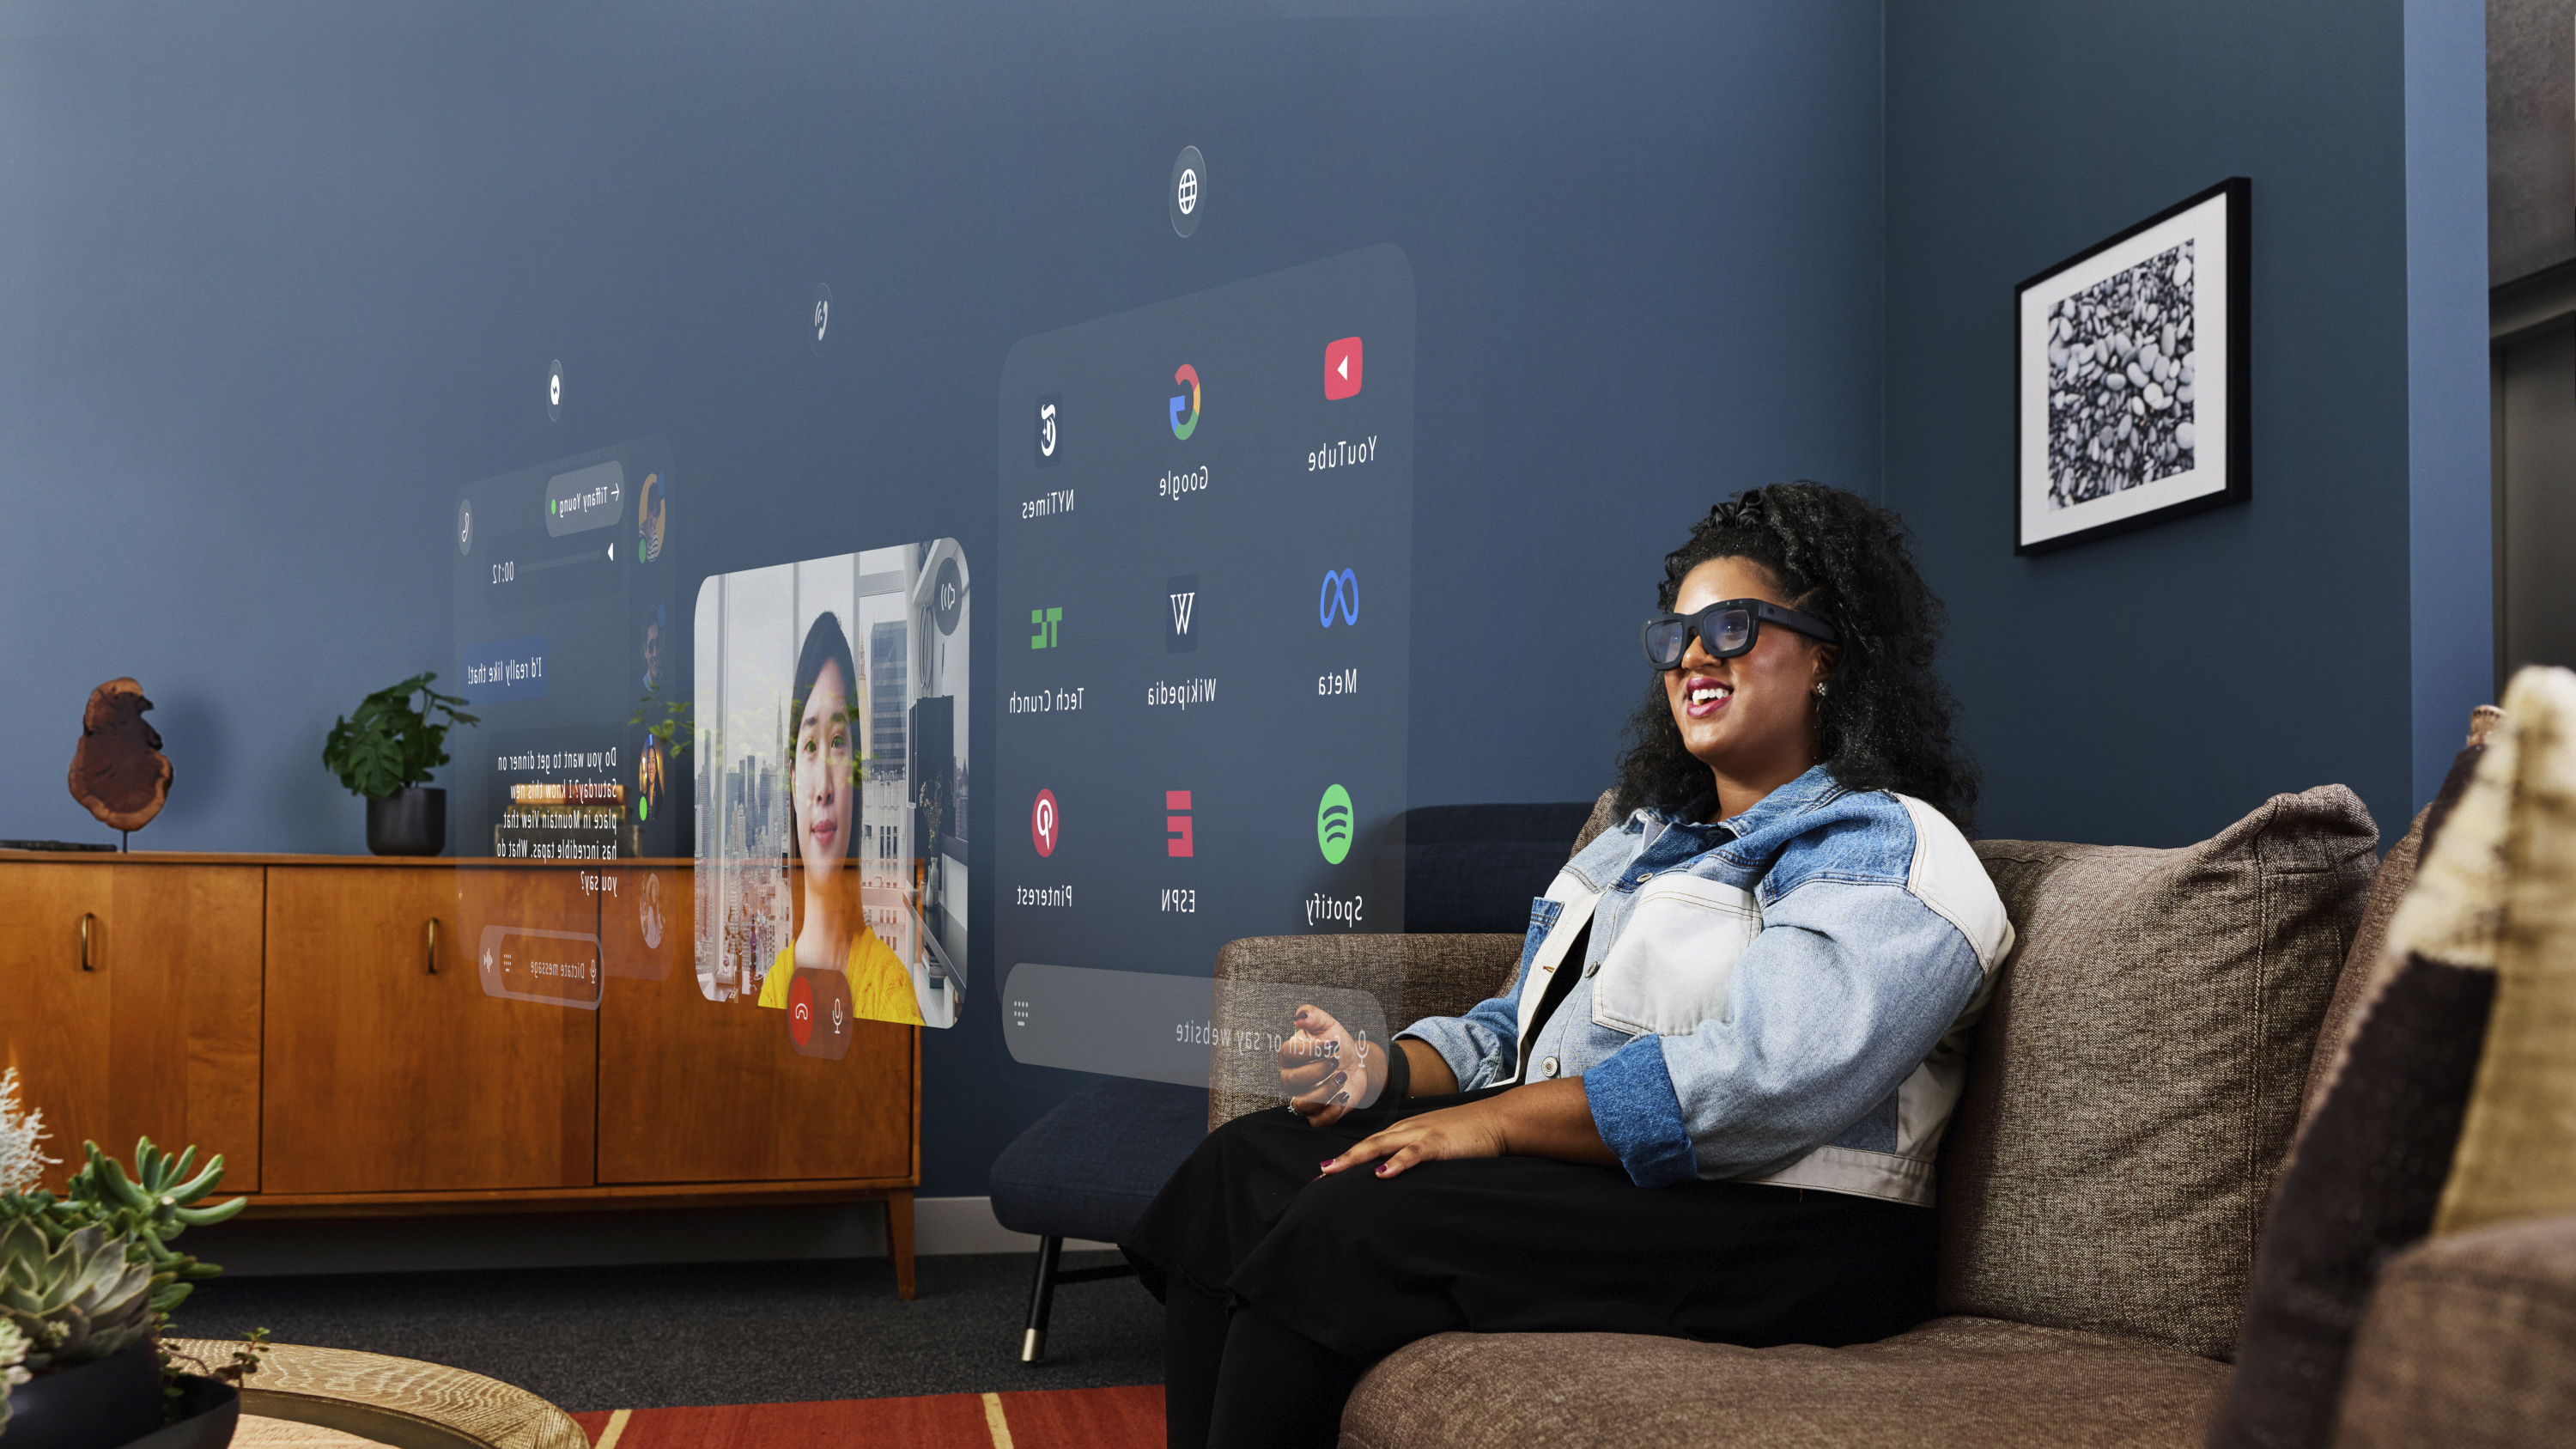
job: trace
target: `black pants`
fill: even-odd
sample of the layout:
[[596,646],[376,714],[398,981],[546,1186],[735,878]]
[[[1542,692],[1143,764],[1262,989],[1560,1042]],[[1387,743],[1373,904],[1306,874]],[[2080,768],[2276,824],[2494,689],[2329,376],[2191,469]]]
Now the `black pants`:
[[[1930,1317],[1936,1238],[1931,1210],[1835,1193],[1708,1180],[1640,1189],[1620,1170],[1518,1156],[1423,1164],[1388,1180],[1359,1169],[1318,1181],[1318,1164],[1399,1118],[1487,1096],[1491,1090],[1354,1113],[1320,1130],[1282,1109],[1253,1113],[1213,1132],[1171,1178],[1123,1247],[1167,1309],[1167,1408],[1172,1446],[1330,1443],[1342,1401],[1367,1365],[1404,1344],[1441,1332],[1611,1331],[1678,1336],[1752,1346],[1870,1342]],[[1211,1437],[1210,1425],[1261,1437]],[[1236,1367],[1238,1348],[1262,1365]]]

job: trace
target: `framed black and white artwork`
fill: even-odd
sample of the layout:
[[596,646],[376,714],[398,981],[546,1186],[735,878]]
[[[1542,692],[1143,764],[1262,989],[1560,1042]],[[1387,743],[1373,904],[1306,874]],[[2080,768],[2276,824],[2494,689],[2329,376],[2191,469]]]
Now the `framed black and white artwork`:
[[2248,467],[2247,270],[2250,181],[2228,179],[2032,277],[2017,287],[2017,440],[2015,553],[2033,555],[2248,498]]

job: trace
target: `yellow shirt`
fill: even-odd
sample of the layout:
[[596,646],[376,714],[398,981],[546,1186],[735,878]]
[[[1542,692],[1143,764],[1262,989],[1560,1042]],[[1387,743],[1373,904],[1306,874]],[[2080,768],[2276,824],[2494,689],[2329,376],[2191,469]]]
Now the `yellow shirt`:
[[[844,969],[850,983],[853,1015],[858,1018],[924,1025],[910,977],[892,951],[864,924],[852,942]],[[782,949],[763,983],[758,1003],[762,1008],[786,1009],[794,967],[792,944]]]

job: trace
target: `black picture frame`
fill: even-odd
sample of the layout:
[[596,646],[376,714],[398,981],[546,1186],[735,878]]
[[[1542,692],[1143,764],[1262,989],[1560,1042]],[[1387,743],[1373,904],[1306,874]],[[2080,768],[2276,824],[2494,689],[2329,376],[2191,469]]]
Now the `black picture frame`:
[[2015,555],[2040,555],[2250,499],[2249,291],[2251,182],[2242,176],[2228,178],[2032,276],[2015,287],[2015,458],[2012,510]]

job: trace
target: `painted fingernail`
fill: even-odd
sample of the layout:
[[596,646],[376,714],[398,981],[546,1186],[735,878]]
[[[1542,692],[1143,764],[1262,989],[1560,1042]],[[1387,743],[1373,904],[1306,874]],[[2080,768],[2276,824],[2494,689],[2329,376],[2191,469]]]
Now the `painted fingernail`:
[[1374,1169],[1374,1174],[1381,1177],[1387,1175],[1390,1166],[1386,1164],[1382,1164]]
[[1319,1171],[1329,1171],[1335,1164],[1336,1159],[1326,1159],[1319,1163]]
[[1331,1100],[1330,1105],[1340,1105],[1347,1104],[1350,1100],[1350,1095],[1346,1090],[1335,1095]]
[[1336,1072],[1324,1085],[1329,1088],[1339,1087],[1347,1083],[1348,1079],[1347,1072]]

